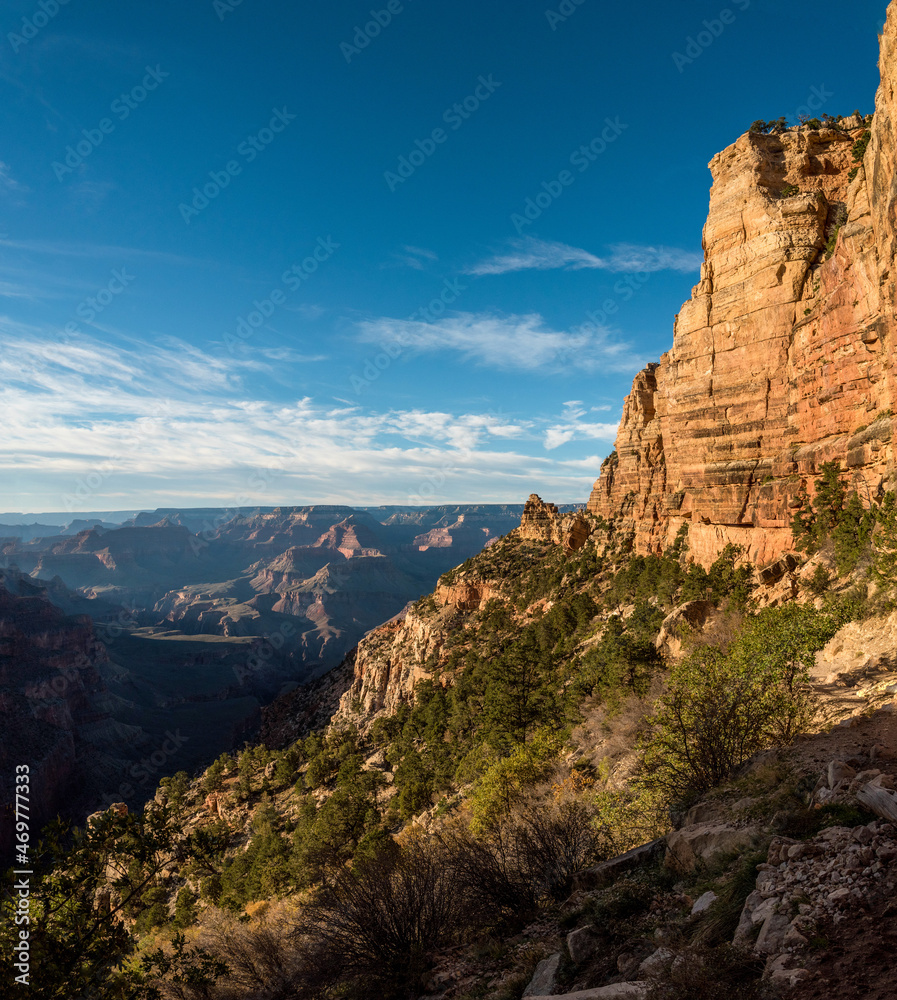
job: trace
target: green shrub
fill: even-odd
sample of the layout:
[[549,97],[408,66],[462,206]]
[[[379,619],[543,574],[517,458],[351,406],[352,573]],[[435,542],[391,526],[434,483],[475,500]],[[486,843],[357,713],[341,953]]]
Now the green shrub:
[[470,799],[473,818],[473,828],[478,831],[487,830],[509,814],[527,789],[547,776],[563,746],[563,739],[556,731],[546,728],[539,731],[529,744],[520,744],[507,756],[501,758],[488,768],[476,785]]
[[840,574],[852,571],[870,542],[877,515],[876,505],[865,505],[856,491],[848,492],[846,484],[842,481],[839,462],[825,462],[821,467],[821,474],[812,503],[804,492],[798,499],[800,504],[793,516],[791,526],[797,549],[812,554],[831,538],[833,543],[836,561]]
[[686,802],[718,785],[751,756],[770,746],[787,744],[813,724],[817,708],[807,682],[816,653],[844,623],[841,615],[791,603],[781,608],[767,609],[749,619],[726,653],[713,647],[699,647],[672,670],[667,689],[649,723],[650,731],[640,742],[640,780],[649,788],[657,788],[675,802]]
[[723,550],[708,571],[694,563],[690,565],[684,579],[681,590],[681,600],[686,601],[701,599],[718,603],[727,597],[736,608],[744,608],[753,589],[753,566],[746,564],[736,568],[735,563],[743,553],[743,549],[730,543]]
[[191,891],[189,887],[183,886],[179,892],[176,899],[173,925],[178,929],[183,929],[195,923],[197,915],[197,895]]
[[823,564],[817,565],[811,578],[806,582],[805,586],[810,592],[816,596],[820,596],[828,591],[831,585],[832,580],[831,575]]
[[866,151],[871,140],[871,131],[867,129],[862,135],[854,144],[852,148],[852,155],[854,162],[859,163],[863,161]]

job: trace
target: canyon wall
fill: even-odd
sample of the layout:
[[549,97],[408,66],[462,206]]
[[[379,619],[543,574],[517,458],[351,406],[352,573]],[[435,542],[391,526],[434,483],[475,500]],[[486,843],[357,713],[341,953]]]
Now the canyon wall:
[[891,270],[897,243],[897,95],[897,6],[891,5],[881,41],[881,79],[868,149],[859,165],[852,152],[868,126],[859,118],[843,120],[841,129],[803,126],[778,134],[747,133],[709,163],[713,178],[700,282],[676,319],[672,349],[637,375],[624,407],[614,453],[604,463],[587,507],[633,535],[636,552],[660,552],[687,523],[690,554],[706,566],[729,541],[743,546],[750,561],[763,566],[792,547],[790,520],[800,492],[812,492],[822,462],[837,460],[866,496],[893,485],[897,421],[893,420],[896,363],[891,358],[895,328],[895,277]]

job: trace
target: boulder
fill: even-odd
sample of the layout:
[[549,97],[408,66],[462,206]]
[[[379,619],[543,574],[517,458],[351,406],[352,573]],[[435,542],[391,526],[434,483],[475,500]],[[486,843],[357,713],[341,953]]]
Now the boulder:
[[733,944],[737,946],[744,946],[750,939],[755,923],[753,918],[755,913],[764,902],[763,896],[758,890],[754,890],[747,898],[744,905],[739,923],[734,935]]
[[556,978],[561,958],[561,953],[557,952],[538,963],[533,976],[523,993],[522,997],[542,997],[552,995],[556,987]]
[[661,974],[670,968],[675,958],[675,953],[666,947],[659,948],[641,963],[638,972],[641,977],[649,977],[656,976]]
[[707,862],[722,854],[738,852],[747,852],[755,846],[759,838],[759,831],[752,827],[740,828],[727,824],[703,824],[692,827],[687,827],[667,835],[666,842],[667,850],[665,860],[666,867],[689,872],[701,861]]
[[704,912],[709,909],[718,898],[717,894],[712,891],[707,891],[696,900],[691,911],[691,915],[696,915]]
[[599,941],[598,933],[591,924],[577,929],[569,933],[566,940],[567,946],[571,959],[577,964],[583,964],[593,957],[597,949]]
[[769,980],[774,986],[789,988],[794,986],[811,975],[808,970],[801,968],[789,968],[794,958],[790,955],[783,955],[771,960],[767,966],[766,973]]
[[856,775],[856,770],[844,762],[835,760],[829,763],[827,774],[828,787],[833,790],[842,780],[851,779]]
[[689,809],[681,826],[688,827],[715,822],[720,820],[720,807],[712,803],[699,803]]
[[774,955],[781,954],[785,947],[784,942],[790,925],[790,921],[787,915],[772,911],[765,919],[754,949],[761,954]]
[[648,863],[660,856],[666,845],[665,837],[659,839],[631,850],[615,858],[577,873],[573,878],[573,891],[592,891],[608,884],[623,873]]
[[654,645],[665,659],[674,660],[681,654],[683,642],[689,634],[699,633],[703,630],[716,612],[716,606],[711,601],[695,600],[683,604],[674,609],[663,621]]

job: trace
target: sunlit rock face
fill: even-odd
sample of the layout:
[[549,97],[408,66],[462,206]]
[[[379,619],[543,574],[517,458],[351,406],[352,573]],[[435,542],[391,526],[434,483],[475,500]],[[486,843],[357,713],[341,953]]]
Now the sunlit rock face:
[[713,177],[701,280],[676,319],[672,349],[637,375],[625,404],[614,453],[605,461],[589,502],[589,511],[614,520],[633,535],[637,552],[661,551],[687,523],[689,553],[706,566],[729,541],[744,546],[751,561],[763,565],[792,547],[790,524],[795,497],[806,488],[811,494],[822,462],[837,459],[866,490],[891,485],[894,476],[895,410],[895,252],[897,248],[897,95],[897,9],[892,4],[882,38],[881,81],[867,152],[858,165],[852,151],[868,127],[857,118],[843,121],[844,130],[800,128],[780,135],[745,134],[710,162]]

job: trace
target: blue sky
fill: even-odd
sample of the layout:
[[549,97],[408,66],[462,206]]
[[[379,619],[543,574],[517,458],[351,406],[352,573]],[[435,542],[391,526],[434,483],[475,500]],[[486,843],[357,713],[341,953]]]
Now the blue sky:
[[0,352],[3,432],[0,442],[0,509],[38,511],[220,504],[520,502],[533,490],[557,502],[585,498],[613,441],[624,397],[637,370],[670,347],[674,316],[698,278],[710,178],[706,163],[758,118],[790,117],[816,93],[831,114],[873,110],[878,35],[886,0],[857,0],[848,11],[832,0],[723,0],[612,5],[595,0],[515,0],[511,2],[184,0],[6,0],[0,20]]

